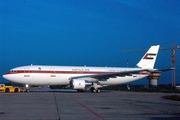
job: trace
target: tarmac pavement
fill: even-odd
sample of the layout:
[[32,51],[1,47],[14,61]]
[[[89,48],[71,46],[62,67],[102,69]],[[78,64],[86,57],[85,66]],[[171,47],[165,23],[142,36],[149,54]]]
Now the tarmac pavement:
[[111,91],[103,91],[100,93],[93,93],[89,92],[85,93],[78,93],[72,90],[67,90],[63,91],[59,90],[55,91],[51,90],[50,91],[42,90],[35,90],[29,93],[0,93],[0,120],[128,120],[170,120],[168,119],[175,120],[180,120],[180,101],[173,101],[160,98],[164,95],[168,95],[171,93],[149,93],[133,92]]

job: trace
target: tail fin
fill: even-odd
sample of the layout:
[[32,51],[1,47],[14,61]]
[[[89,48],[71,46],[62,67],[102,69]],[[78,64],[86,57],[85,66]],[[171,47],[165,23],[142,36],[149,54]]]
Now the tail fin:
[[142,58],[137,65],[138,67],[148,69],[153,69],[155,64],[155,63],[158,53],[160,45],[154,45],[150,47],[150,48]]

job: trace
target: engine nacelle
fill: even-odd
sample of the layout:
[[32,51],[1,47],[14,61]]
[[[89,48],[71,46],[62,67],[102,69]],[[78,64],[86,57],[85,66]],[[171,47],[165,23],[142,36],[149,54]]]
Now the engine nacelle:
[[70,82],[72,88],[75,89],[85,89],[86,83],[84,80],[76,79],[71,80],[71,84]]

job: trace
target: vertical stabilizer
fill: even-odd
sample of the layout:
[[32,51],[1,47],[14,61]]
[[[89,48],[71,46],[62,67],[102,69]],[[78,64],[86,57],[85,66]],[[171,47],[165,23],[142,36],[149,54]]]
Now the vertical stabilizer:
[[159,49],[160,45],[154,45],[150,47],[150,48],[142,58],[137,65],[138,67],[148,69],[153,69],[155,64]]

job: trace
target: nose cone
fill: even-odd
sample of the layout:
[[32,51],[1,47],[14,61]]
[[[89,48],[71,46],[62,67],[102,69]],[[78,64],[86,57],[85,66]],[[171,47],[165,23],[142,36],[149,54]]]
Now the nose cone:
[[13,76],[9,74],[4,74],[2,77],[7,80],[9,81],[13,81],[14,76]]
[[22,81],[18,81],[22,79],[16,76],[18,75],[14,74],[10,74],[9,72],[1,76],[3,77],[3,78],[9,81],[17,83],[21,82]]
[[6,73],[3,75],[2,76],[4,79],[9,80],[10,80],[11,76],[8,71],[7,73]]
[[7,79],[7,75],[5,73],[2,77],[5,79]]

